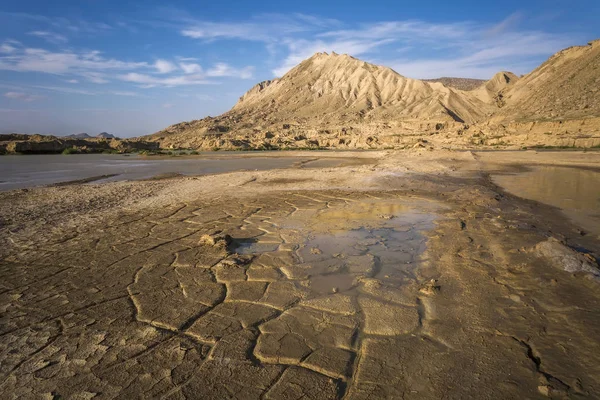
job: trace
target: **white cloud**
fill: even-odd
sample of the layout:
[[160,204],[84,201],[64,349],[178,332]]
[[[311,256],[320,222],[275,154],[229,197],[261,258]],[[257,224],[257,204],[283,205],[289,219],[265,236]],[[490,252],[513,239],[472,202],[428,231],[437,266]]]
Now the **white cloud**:
[[0,53],[4,53],[7,54],[15,52],[17,50],[15,46],[11,42],[7,41],[6,41],[0,45]]
[[69,94],[88,95],[94,96],[99,93],[93,91],[68,87],[51,86],[43,85],[31,85],[30,87],[49,91]]
[[220,83],[210,78],[217,78],[230,77],[242,79],[248,79],[252,77],[253,71],[253,67],[249,66],[239,69],[231,66],[225,63],[217,63],[211,68],[205,71],[198,65],[182,67],[184,74],[165,77],[135,72],[119,75],[118,79],[128,82],[139,84],[144,88],[149,88],[158,86],[169,87],[191,85],[197,85],[216,84]]
[[[346,53],[356,56],[361,56],[369,61],[392,67],[401,74],[416,78],[432,78],[442,76],[460,76],[476,78],[490,78],[495,72],[508,69],[520,73],[527,72],[540,62],[539,57],[547,56],[578,41],[571,35],[560,35],[518,28],[519,23],[523,17],[520,13],[515,13],[496,24],[477,24],[470,22],[448,23],[430,23],[423,21],[390,21],[362,25],[355,29],[344,29],[317,33],[311,38],[287,38],[280,42],[287,47],[288,55],[273,71],[274,75],[281,76],[304,59],[319,51]],[[402,53],[405,57],[397,59],[398,53]]]
[[99,51],[88,51],[80,53],[69,51],[63,51],[53,52],[48,50],[36,48],[21,48],[7,56],[0,56],[0,70],[9,70],[21,72],[41,72],[53,74],[64,74],[71,73],[81,75],[87,74],[91,76],[99,71],[136,69],[149,66],[144,62],[128,62],[114,59],[104,58]]
[[162,105],[163,108],[168,109],[172,108],[173,106],[174,105],[170,103],[166,103]]
[[77,33],[95,34],[105,32],[113,29],[113,27],[107,23],[101,22],[91,21],[79,18],[51,17],[41,15],[18,12],[10,12],[0,11],[0,15],[11,19],[12,20],[35,22],[36,26],[41,26],[43,25],[54,30],[64,30]]
[[176,70],[177,66],[174,64],[166,60],[160,59],[158,59],[154,64],[154,66],[158,73],[163,74],[167,74]]
[[211,77],[233,77],[243,79],[248,79],[252,78],[253,74],[253,67],[248,66],[240,69],[236,69],[225,63],[217,63],[214,67],[206,71],[206,76]]
[[315,31],[328,27],[338,26],[341,23],[335,19],[323,18],[298,13],[289,15],[272,13],[257,15],[246,21],[215,22],[209,21],[201,21],[190,19],[186,20],[188,27],[180,31],[182,35],[190,38],[206,40],[225,39],[232,39],[271,42],[278,38],[300,33]]
[[53,44],[63,44],[68,42],[68,40],[66,36],[57,33],[46,31],[33,31],[28,33],[30,35],[38,37],[43,39]]
[[218,82],[207,80],[204,75],[189,75],[166,77],[158,77],[146,74],[134,73],[127,73],[129,74],[119,75],[118,78],[123,81],[130,82],[142,85],[142,87],[147,88],[159,86],[164,86],[169,87],[187,85],[215,84]]
[[142,96],[138,93],[130,91],[113,91],[108,93],[111,94],[118,96],[133,97],[140,97]]
[[21,92],[6,92],[3,97],[9,98],[7,99],[17,100],[25,102],[30,102],[43,98],[43,96],[33,94],[29,94]]
[[193,74],[202,73],[202,68],[199,64],[193,63],[180,63],[179,66],[186,74]]
[[450,56],[444,56],[437,58],[406,58],[391,60],[386,60],[386,64],[402,74],[414,78],[434,78],[442,76],[453,76],[488,79],[498,72],[504,70],[520,73],[525,73],[539,65],[539,58],[547,56],[573,43],[573,38],[539,32],[526,32],[522,31],[503,33],[494,38],[484,35],[472,40],[470,44]]
[[519,23],[523,16],[520,12],[515,12],[497,24],[488,29],[486,33],[489,36],[496,36],[513,28]]
[[98,84],[104,84],[109,82],[105,73],[101,72],[82,72],[81,75],[87,79],[90,82]]
[[98,84],[105,84],[115,79],[139,85],[145,88],[159,86],[168,87],[188,85],[213,84],[219,83],[210,78],[227,78],[250,79],[253,74],[253,67],[235,68],[226,63],[218,63],[206,71],[199,64],[190,62],[181,62],[177,64],[164,59],[158,59],[154,63],[126,61],[106,57],[99,51],[76,52],[72,50],[51,51],[46,49],[17,46],[10,43],[4,43],[8,46],[4,54],[0,54],[0,70],[8,70],[20,72],[32,72],[52,74],[65,76],[64,81],[71,83],[78,83],[82,80]]

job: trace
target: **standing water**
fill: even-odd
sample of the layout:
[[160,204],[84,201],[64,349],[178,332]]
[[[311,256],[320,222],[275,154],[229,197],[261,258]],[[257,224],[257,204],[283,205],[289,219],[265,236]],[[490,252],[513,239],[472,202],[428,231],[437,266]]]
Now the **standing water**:
[[569,167],[542,166],[533,168],[527,172],[516,174],[497,175],[493,177],[493,182],[515,195],[554,206],[560,208],[574,223],[595,234],[600,236],[600,171],[594,170]]

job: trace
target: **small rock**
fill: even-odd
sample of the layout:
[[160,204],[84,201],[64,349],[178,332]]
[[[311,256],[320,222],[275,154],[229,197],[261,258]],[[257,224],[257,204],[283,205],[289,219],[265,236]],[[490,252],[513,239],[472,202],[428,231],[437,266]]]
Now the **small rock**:
[[199,242],[206,245],[218,247],[225,247],[230,244],[232,240],[231,236],[227,235],[220,231],[218,231],[211,234],[206,234],[202,235]]
[[566,271],[571,273],[580,272],[585,272],[590,273],[596,276],[600,276],[600,270],[596,262],[592,256],[588,254],[581,253],[567,246],[557,239],[552,237],[545,241],[538,243],[533,249],[535,252],[549,260],[553,265]]
[[435,279],[431,279],[431,280],[423,285],[419,290],[419,292],[420,292],[427,295],[431,295],[435,294],[441,290],[441,286],[438,285],[438,281]]

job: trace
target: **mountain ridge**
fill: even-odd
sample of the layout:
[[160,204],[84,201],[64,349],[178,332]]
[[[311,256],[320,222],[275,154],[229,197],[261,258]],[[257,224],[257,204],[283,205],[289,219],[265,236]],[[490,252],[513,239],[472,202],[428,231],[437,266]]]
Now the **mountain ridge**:
[[96,138],[101,139],[117,139],[117,137],[113,135],[106,132],[102,132],[95,136],[92,136],[86,133],[82,133],[66,135],[65,137],[69,138],[80,139],[92,139]]
[[[519,77],[510,72],[502,71],[480,85],[469,90],[461,90],[437,81],[426,81],[408,78],[388,67],[371,64],[348,55],[317,53],[297,65],[282,77],[258,83],[240,97],[231,110],[219,116],[176,124],[145,138],[170,148],[223,149],[336,148],[407,148],[423,142],[448,147],[550,145],[569,143],[600,144],[600,123],[590,123],[588,119],[600,118],[600,102],[597,89],[600,85],[600,39],[585,46],[577,46],[558,52],[529,74]],[[580,103],[580,98],[587,102],[583,107]],[[559,104],[558,109],[551,102]]]

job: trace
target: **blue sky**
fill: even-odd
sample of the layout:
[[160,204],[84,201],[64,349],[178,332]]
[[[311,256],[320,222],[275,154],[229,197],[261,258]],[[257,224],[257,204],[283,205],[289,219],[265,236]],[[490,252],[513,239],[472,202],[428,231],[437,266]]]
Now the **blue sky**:
[[311,1],[294,2],[260,1],[199,2],[195,1],[156,1],[130,2],[121,0],[23,1],[0,4],[0,132],[19,132],[63,135],[80,132],[95,134],[105,131],[124,137],[153,133],[173,123],[217,115],[230,109],[242,94],[257,82],[279,76],[317,51],[335,51],[394,68],[400,74],[415,78],[450,76],[489,78],[497,71],[508,70],[521,74],[529,72],[557,50],[573,45],[581,45],[600,36],[600,0],[503,1],[499,2],[465,1]]

